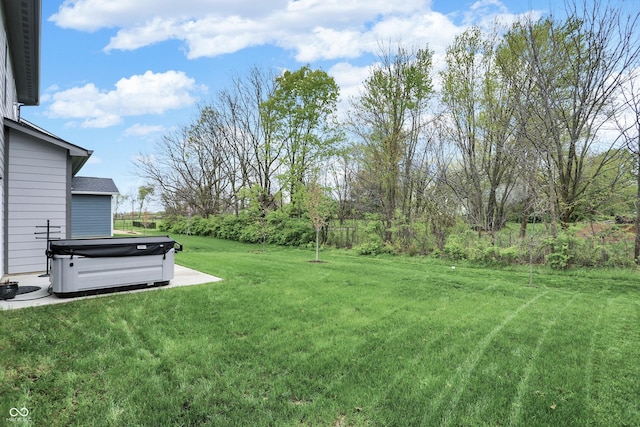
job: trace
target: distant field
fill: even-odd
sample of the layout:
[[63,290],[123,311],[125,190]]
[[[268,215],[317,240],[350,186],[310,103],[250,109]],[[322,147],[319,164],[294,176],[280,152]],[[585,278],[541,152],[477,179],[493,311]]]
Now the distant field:
[[640,425],[640,272],[633,270],[576,270],[565,272],[536,269],[530,288],[528,268],[488,269],[418,257],[360,257],[339,249],[320,252],[321,263],[308,262],[316,257],[313,250],[255,246],[192,236],[174,236],[186,249],[177,255],[177,263],[221,277],[223,281],[205,285],[107,297],[1,313],[3,332],[0,337],[0,423],[18,422],[9,415],[12,408],[27,408],[33,425],[186,426],[214,425],[355,426],[509,425],[520,426],[597,426]]

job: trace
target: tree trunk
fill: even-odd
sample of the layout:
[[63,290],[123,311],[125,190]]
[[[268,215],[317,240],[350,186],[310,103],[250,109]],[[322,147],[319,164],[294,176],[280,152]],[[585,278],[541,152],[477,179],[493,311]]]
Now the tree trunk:
[[[635,205],[636,213],[634,224],[635,230],[635,238],[634,255],[634,259],[636,263],[640,263],[640,211],[639,213],[640,205],[640,162],[639,164],[637,174],[637,189]],[[638,160],[640,160],[640,150],[638,153]]]
[[520,230],[519,235],[521,239],[524,239],[526,236],[527,227],[529,219],[529,217],[531,213],[531,198],[532,197],[528,196],[525,202],[525,205],[522,211],[522,217],[520,225]]

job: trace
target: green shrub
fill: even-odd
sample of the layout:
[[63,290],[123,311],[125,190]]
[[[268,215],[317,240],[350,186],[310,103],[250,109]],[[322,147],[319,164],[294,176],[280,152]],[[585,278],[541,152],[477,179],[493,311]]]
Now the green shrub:
[[517,263],[518,260],[522,258],[521,255],[520,248],[516,246],[511,246],[500,249],[500,258],[503,263],[508,265]]
[[544,242],[548,247],[550,251],[546,258],[547,265],[553,269],[561,270],[568,269],[571,265],[574,258],[573,247],[575,246],[574,237],[562,232],[555,238],[545,239]]
[[170,232],[171,225],[175,222],[176,218],[176,217],[172,215],[173,216],[166,216],[160,223],[158,227],[158,230],[164,232]]
[[562,252],[558,252],[552,253],[547,255],[546,259],[547,265],[553,269],[560,270],[564,270],[569,267],[571,258],[565,251],[560,251]]
[[311,242],[315,242],[315,233],[309,220],[305,218],[291,218],[284,212],[280,210],[276,210],[267,214],[267,223],[271,233],[267,242],[284,246],[301,246]]
[[462,244],[455,239],[451,239],[446,243],[444,247],[443,252],[446,258],[450,259],[455,261],[458,260],[466,259],[468,256],[467,252]]
[[484,248],[483,255],[483,260],[485,264],[493,265],[501,263],[500,248],[493,245],[491,245]]
[[365,214],[365,221],[364,229],[365,235],[365,241],[354,248],[356,252],[361,255],[377,255],[389,252],[389,248],[383,243],[384,225],[378,214]]
[[371,242],[371,241],[359,245],[354,248],[357,254],[362,255],[377,255],[382,253],[383,245],[379,242]]
[[168,217],[163,220],[160,227],[160,231],[164,231],[177,234],[195,234],[192,230],[192,225],[193,221],[198,219],[201,217],[191,217],[187,218],[183,216],[178,216],[174,217]]
[[607,267],[624,268],[634,268],[637,266],[633,258],[633,243],[629,243],[622,241],[617,243],[608,245],[605,249],[606,258],[601,256],[603,262],[603,266]]

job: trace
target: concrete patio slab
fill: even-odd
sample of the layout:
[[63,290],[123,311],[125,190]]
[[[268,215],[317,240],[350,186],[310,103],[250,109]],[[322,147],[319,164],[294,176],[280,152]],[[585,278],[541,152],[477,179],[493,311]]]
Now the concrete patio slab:
[[164,286],[122,291],[114,293],[67,298],[61,298],[49,293],[50,282],[49,277],[43,277],[37,274],[11,275],[6,277],[2,280],[17,281],[19,286],[39,286],[40,290],[18,295],[14,299],[4,300],[0,300],[0,310],[7,310],[69,302],[89,298],[101,297],[101,296],[135,292],[145,292],[155,290],[202,284],[220,281],[221,279],[217,277],[184,267],[176,264],[174,267],[174,278],[170,281],[169,285]]

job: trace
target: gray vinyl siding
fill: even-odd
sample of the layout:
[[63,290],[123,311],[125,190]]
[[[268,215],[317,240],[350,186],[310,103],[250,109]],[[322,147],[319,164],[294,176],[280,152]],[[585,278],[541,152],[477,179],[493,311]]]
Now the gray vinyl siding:
[[12,274],[42,271],[46,269],[46,260],[45,256],[46,244],[45,234],[35,234],[46,232],[47,219],[50,221],[52,237],[65,238],[67,229],[68,193],[70,174],[68,154],[67,150],[18,132],[12,132],[8,149],[6,190],[7,210],[7,252],[6,273]]
[[111,196],[90,195],[72,194],[71,223],[71,230],[72,238],[112,237],[111,218]]
[[[0,184],[0,199],[2,202],[0,205],[0,224],[5,224],[6,207],[5,198],[5,187],[6,183],[5,164],[5,143],[4,118],[7,117],[12,119],[16,119],[16,110],[14,106],[17,96],[15,82],[11,62],[11,58],[8,46],[8,39],[5,25],[6,19],[4,15],[4,8],[0,6],[0,22],[2,22],[2,30],[0,33],[0,118],[0,177],[3,181]],[[5,254],[6,248],[6,239],[4,227],[0,226],[0,254]],[[6,256],[0,256],[0,278],[6,271]]]
[[0,17],[2,24],[2,31],[0,35],[0,78],[2,79],[0,83],[0,98],[2,102],[0,104],[2,118],[7,117],[12,119],[16,119],[16,111],[15,104],[17,100],[17,93],[12,64],[11,55],[9,49],[5,24],[4,8],[0,6]]

